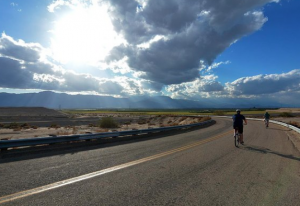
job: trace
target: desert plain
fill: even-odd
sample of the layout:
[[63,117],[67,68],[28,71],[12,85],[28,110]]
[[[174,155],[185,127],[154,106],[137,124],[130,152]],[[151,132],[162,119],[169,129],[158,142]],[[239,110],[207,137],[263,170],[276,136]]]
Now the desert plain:
[[[18,108],[0,107],[0,140],[27,138],[47,137],[52,136],[58,136],[78,134],[99,133],[117,131],[136,130],[171,126],[184,125],[201,122],[211,118],[206,116],[200,117],[179,116],[169,115],[134,115],[126,113],[91,113],[91,112],[76,114],[69,114],[61,111],[38,107],[22,107]],[[104,117],[111,117],[118,125],[118,127],[112,128],[103,128],[99,127],[99,122]]]
[[[27,138],[39,138],[53,136],[58,136],[78,134],[98,133],[116,131],[136,130],[172,126],[191,124],[207,120],[214,116],[209,114],[200,116],[184,115],[158,115],[140,114],[140,115],[123,112],[117,113],[115,112],[111,113],[107,112],[103,113],[94,113],[90,111],[77,113],[72,113],[40,107],[0,107],[0,140]],[[271,115],[271,119],[288,123],[291,123],[295,126],[300,126],[300,108],[282,108],[277,110],[270,110]],[[118,123],[118,127],[112,128],[103,128],[99,127],[99,122],[104,117],[111,117]],[[260,114],[253,114],[257,118],[262,118],[261,111]],[[287,117],[279,114],[291,114],[291,117]]]

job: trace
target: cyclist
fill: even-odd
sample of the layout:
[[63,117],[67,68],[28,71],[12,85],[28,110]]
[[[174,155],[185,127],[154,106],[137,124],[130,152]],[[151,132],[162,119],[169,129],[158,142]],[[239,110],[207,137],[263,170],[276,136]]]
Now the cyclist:
[[234,114],[232,118],[233,120],[233,122],[234,136],[238,130],[239,134],[240,132],[240,143],[243,144],[244,144],[243,137],[243,120],[245,123],[245,125],[247,125],[247,121],[245,117],[243,117],[245,116],[240,114],[242,110],[238,109],[237,108],[235,116]]
[[270,115],[267,111],[264,115],[264,121],[267,128],[269,124]]

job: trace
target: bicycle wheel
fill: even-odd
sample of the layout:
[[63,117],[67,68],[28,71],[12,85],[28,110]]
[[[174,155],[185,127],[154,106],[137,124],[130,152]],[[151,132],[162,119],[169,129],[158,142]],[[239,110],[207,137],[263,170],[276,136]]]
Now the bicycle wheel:
[[239,143],[239,134],[235,134],[234,139],[235,147],[238,147]]

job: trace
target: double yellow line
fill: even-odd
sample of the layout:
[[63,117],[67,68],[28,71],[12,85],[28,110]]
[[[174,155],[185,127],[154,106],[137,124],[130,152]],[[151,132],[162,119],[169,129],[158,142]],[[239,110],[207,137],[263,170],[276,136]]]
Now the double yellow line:
[[227,135],[233,131],[229,131],[224,133],[223,133],[208,139],[203,140],[175,149],[155,155],[144,158],[115,166],[102,170],[90,173],[76,177],[57,182],[43,186],[28,190],[20,192],[6,196],[0,197],[0,204],[10,201],[40,193],[74,183],[92,178],[98,176],[118,170],[122,169],[142,163],[152,160],[156,159],[172,154],[192,148],[201,145],[215,140]]

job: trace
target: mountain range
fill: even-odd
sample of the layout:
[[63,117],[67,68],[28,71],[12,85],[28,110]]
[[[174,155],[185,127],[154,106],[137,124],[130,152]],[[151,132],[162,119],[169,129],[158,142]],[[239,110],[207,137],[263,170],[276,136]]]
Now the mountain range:
[[173,99],[167,96],[155,96],[153,97],[145,96],[122,98],[117,98],[109,96],[85,95],[72,95],[64,93],[57,93],[49,91],[44,91],[39,93],[25,93],[21,94],[7,93],[0,93],[0,107],[43,107],[55,109],[106,109],[110,108],[131,109],[173,109],[206,108],[239,108],[266,107],[270,108],[279,106],[277,104],[269,105],[266,103],[259,104],[256,100],[234,99],[223,99],[222,101],[218,99],[208,99],[204,98],[197,101],[178,99]]
[[0,93],[0,107],[43,107],[57,109],[87,109],[110,108],[160,108],[167,109],[190,108],[201,108],[202,106],[200,102],[188,100],[173,99],[167,96],[145,97],[117,98],[109,96],[83,95],[71,95],[63,93],[56,93],[48,91],[37,93],[26,93],[22,94],[4,93]]

